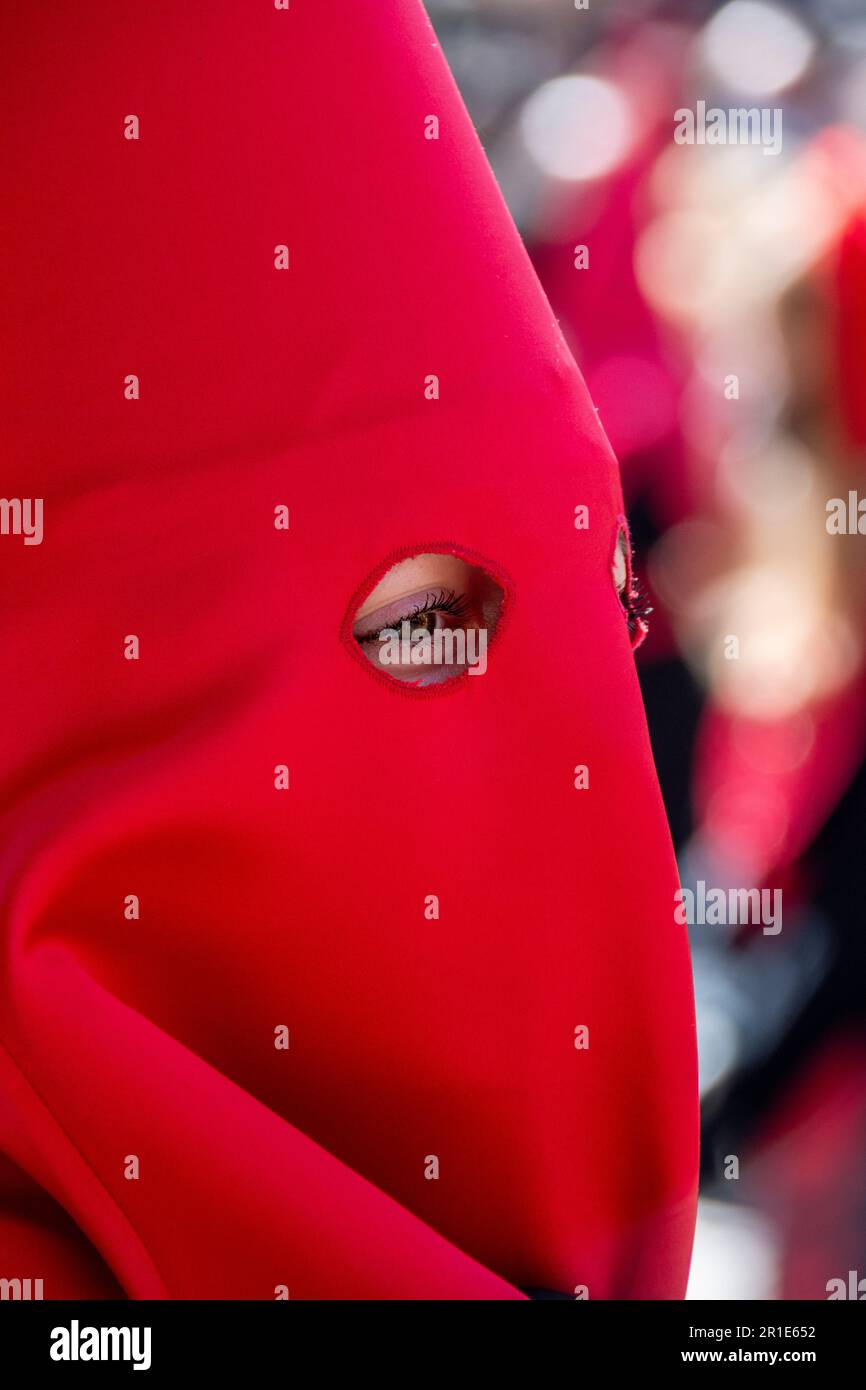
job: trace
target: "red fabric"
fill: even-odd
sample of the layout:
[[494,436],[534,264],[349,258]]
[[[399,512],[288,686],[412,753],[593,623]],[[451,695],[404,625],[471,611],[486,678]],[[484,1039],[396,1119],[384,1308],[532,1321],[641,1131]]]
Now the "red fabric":
[[[693,1009],[685,930],[673,923],[674,868],[625,623],[609,573],[621,503],[616,463],[503,204],[422,8],[412,0],[292,0],[288,11],[231,0],[126,7],[68,2],[5,10],[7,201],[13,215],[5,281],[12,350],[4,377],[5,495],[45,498],[44,543],[0,536],[0,641],[6,709],[0,730],[3,958],[0,1146],[14,1176],[1,1188],[0,1275],[46,1278],[45,1297],[123,1289],[131,1296],[299,1298],[516,1298],[528,1286],[624,1297],[682,1296],[695,1216],[697,1122]],[[474,550],[509,577],[508,609],[484,675],[425,698],[387,685],[347,651],[340,634],[351,597],[392,551],[442,545]],[[31,1184],[45,1195],[28,1246],[14,1211]],[[426,895],[440,895],[441,920],[424,920]],[[140,921],[124,919],[126,895],[140,896]],[[140,400],[123,398],[128,373],[140,375]],[[575,765],[589,765],[590,789],[574,790]],[[140,637],[140,660],[123,659],[126,635]],[[140,140],[123,138],[126,115],[140,117]],[[275,270],[274,246],[289,246],[290,269]],[[440,400],[423,397],[429,373],[441,377]],[[275,765],[290,767],[290,789],[275,790]],[[574,529],[576,505],[590,506],[589,530]],[[439,142],[423,138],[428,114],[440,118]],[[290,507],[290,530],[273,527],[279,504]],[[291,1030],[288,1051],[273,1046],[279,1024]],[[127,1155],[140,1159],[138,1180],[123,1176]],[[424,1178],[427,1156],[439,1157],[439,1180]],[[589,1026],[589,1050],[573,1046],[578,1026]]]
[[863,341],[866,322],[866,206],[851,217],[840,239],[837,261],[834,267],[838,323],[835,341],[835,366],[839,381],[839,401],[844,437],[853,448],[863,449],[866,444],[866,403],[862,386]]

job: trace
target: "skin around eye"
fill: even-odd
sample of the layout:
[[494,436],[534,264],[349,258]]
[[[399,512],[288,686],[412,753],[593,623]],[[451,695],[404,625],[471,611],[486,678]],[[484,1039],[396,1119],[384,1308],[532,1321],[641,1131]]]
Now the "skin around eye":
[[620,530],[614,555],[612,567],[612,572],[615,586],[621,598],[625,593],[628,580],[628,560],[629,544],[628,539],[624,531]]
[[495,630],[504,597],[501,589],[485,570],[451,554],[429,553],[408,557],[391,567],[359,607],[353,619],[353,637],[371,664],[396,680],[418,686],[437,684],[468,672],[481,675],[486,668],[486,645]]

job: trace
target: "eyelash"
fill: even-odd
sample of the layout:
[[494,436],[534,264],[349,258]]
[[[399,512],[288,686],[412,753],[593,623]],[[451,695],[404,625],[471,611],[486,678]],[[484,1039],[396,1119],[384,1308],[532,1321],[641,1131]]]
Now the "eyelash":
[[643,640],[647,634],[648,628],[648,620],[653,611],[653,606],[649,603],[646,591],[637,581],[633,581],[629,592],[622,596],[623,605],[625,609],[629,634],[633,642],[639,637],[639,641]]
[[[442,589],[438,593],[428,592],[425,603],[413,607],[411,611],[394,618],[386,625],[388,629],[399,629],[403,621],[410,621],[423,613],[438,611],[462,618],[469,612],[469,603],[466,594],[458,594],[454,591]],[[361,643],[378,640],[384,627],[357,639]]]

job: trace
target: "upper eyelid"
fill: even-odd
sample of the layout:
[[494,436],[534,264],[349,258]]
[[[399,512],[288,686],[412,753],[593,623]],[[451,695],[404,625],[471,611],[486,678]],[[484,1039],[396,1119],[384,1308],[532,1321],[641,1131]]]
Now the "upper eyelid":
[[408,607],[420,600],[422,608],[426,601],[431,598],[435,601],[437,594],[457,597],[453,591],[440,586],[432,588],[428,586],[381,606],[353,624],[353,635],[356,641],[387,626],[395,620],[407,615],[407,610],[414,611]]

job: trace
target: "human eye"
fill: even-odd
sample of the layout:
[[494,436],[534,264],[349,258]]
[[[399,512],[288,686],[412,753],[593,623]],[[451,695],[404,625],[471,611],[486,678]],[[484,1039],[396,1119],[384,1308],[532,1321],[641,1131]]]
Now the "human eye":
[[437,685],[464,674],[475,675],[485,673],[487,644],[496,628],[503,600],[503,591],[486,571],[455,555],[429,553],[408,557],[390,568],[356,611],[352,624],[352,637],[367,660],[380,671],[398,681],[417,687]]

